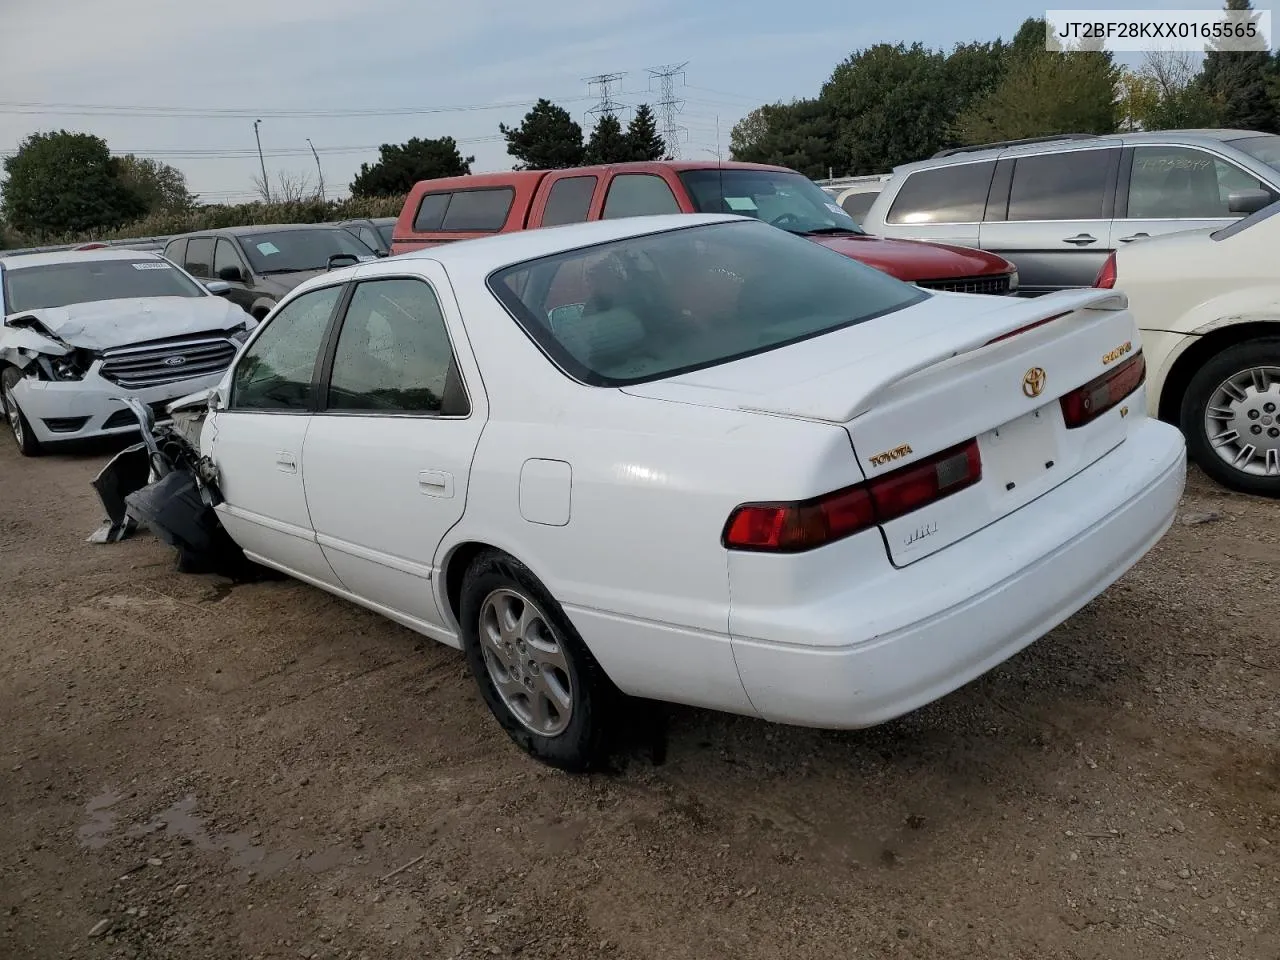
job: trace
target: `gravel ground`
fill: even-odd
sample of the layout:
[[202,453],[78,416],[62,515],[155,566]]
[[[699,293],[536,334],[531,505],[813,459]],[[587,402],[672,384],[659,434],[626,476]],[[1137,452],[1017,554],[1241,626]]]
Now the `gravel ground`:
[[575,778],[533,764],[508,743],[468,680],[461,656],[319,591],[288,581],[242,585],[174,572],[172,553],[149,536],[108,548],[83,542],[101,516],[88,482],[104,458],[80,455],[24,461],[0,442],[0,958],[41,958],[628,958],[770,960],[781,958],[1275,958],[1280,955],[1280,719],[1276,555],[1280,504],[1227,494],[1194,474],[1175,529],[1132,573],[1064,626],[988,676],[910,717],[858,734],[806,731],[687,709],[671,711],[665,762],[638,741],[610,774]]

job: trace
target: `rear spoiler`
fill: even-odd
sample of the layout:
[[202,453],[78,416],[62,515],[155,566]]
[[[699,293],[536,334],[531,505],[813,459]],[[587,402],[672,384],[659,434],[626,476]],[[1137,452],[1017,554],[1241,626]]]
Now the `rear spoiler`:
[[[1128,309],[1127,297],[1123,292],[1109,289],[1086,288],[1062,291],[1034,298],[990,298],[996,306],[981,319],[988,322],[973,322],[962,331],[949,329],[927,338],[909,341],[889,353],[850,364],[771,396],[768,408],[741,407],[748,412],[777,413],[785,410],[788,415],[827,422],[846,423],[864,414],[883,391],[909,376],[958,356],[975,351],[1009,334],[1067,314],[1088,310],[1113,312]],[[830,405],[833,384],[840,384],[839,392],[848,396],[837,419],[832,420]]]

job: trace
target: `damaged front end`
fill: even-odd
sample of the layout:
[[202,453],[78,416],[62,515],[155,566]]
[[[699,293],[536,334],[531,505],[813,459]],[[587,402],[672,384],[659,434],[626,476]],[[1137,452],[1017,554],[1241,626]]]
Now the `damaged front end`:
[[117,454],[91,482],[108,516],[103,525],[88,538],[91,543],[117,543],[132,536],[144,525],[178,552],[179,569],[185,572],[232,572],[249,564],[220,523],[214,508],[222,502],[212,461],[199,455],[199,432],[207,412],[208,392],[176,401],[167,408],[172,421],[157,427],[151,408],[135,398],[121,399],[139,421],[142,440]]

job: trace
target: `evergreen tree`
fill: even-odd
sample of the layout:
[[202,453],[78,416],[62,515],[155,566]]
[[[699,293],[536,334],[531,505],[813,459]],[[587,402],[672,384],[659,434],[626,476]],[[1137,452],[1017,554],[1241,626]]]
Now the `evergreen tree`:
[[[1272,133],[1280,132],[1280,119],[1277,115],[1277,106],[1271,95],[1271,84],[1274,74],[1272,59],[1267,51],[1227,51],[1221,49],[1222,43],[1214,43],[1208,48],[1199,84],[1216,109],[1216,124],[1223,127],[1255,130]],[[1251,0],[1227,0],[1225,9],[1229,11],[1249,11],[1253,9]],[[1256,21],[1259,16],[1255,13],[1250,19]]]
[[641,104],[636,108],[635,113],[627,128],[626,137],[629,147],[629,159],[636,161],[652,161],[667,158],[666,144],[662,136],[658,133],[656,119],[649,105]]
[[585,159],[588,164],[608,164],[625,162],[631,159],[631,148],[630,143],[617,116],[611,113],[603,113],[598,120],[585,147]]
[[507,153],[519,161],[516,169],[529,170],[542,170],[581,166],[585,158],[582,129],[563,108],[542,97],[525,116],[521,124],[513,128],[501,123],[498,128],[507,141]]

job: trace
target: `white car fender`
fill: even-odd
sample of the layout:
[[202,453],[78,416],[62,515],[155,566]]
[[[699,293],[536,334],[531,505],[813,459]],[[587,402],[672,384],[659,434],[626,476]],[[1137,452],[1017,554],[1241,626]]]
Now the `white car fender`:
[[55,339],[48,337],[28,328],[6,325],[0,332],[0,361],[24,370],[34,359],[36,355],[55,356],[63,356],[71,352],[71,347]]

